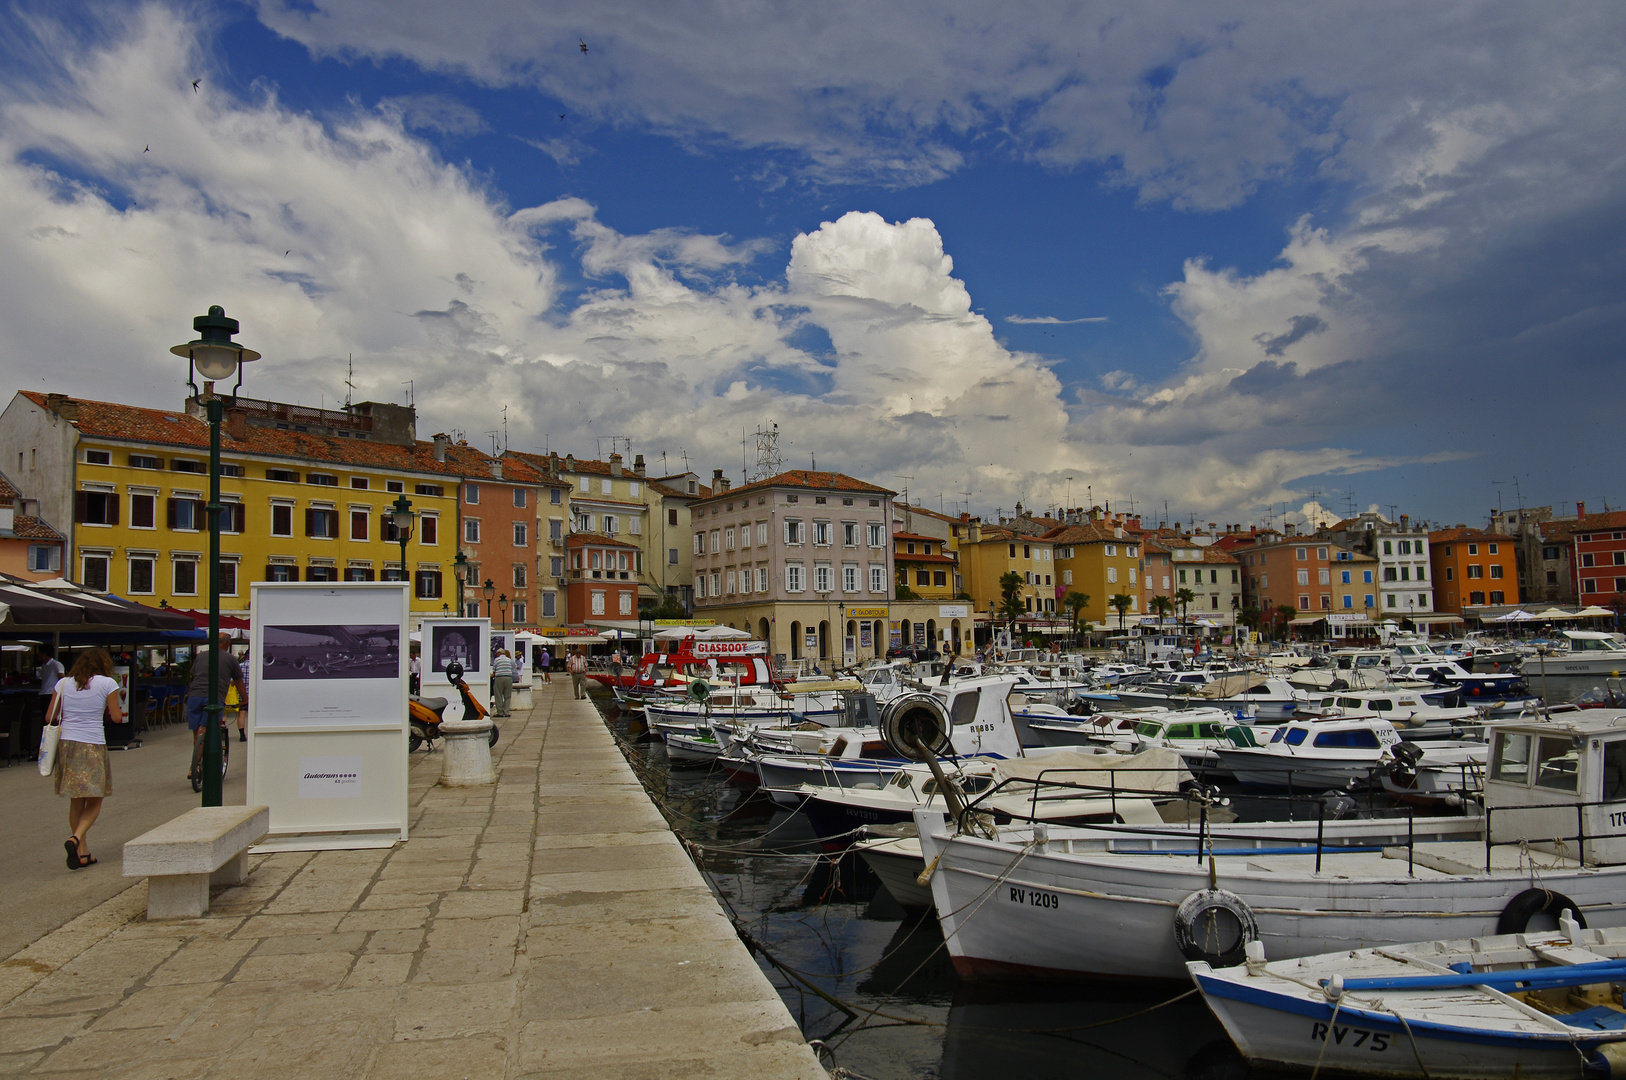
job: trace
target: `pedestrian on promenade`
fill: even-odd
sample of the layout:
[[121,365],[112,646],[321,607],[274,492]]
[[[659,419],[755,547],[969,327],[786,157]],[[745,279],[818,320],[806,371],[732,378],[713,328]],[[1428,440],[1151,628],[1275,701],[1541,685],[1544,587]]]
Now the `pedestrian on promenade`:
[[587,659],[585,654],[578,648],[571,653],[567,661],[567,669],[571,676],[574,697],[579,700],[587,697],[586,685]]
[[544,646],[541,651],[538,663],[545,682],[551,683],[551,668],[552,658],[548,648]]
[[419,646],[415,645],[411,648],[409,664],[409,692],[414,695],[421,694],[421,658]]
[[514,671],[513,662],[507,649],[499,649],[492,665],[493,712],[495,717],[508,717],[510,713],[510,702]]
[[62,664],[55,658],[53,648],[49,645],[39,645],[37,651],[41,659],[35,671],[40,685],[30,717],[30,726],[26,736],[26,745],[37,748],[39,739],[33,737],[35,727],[43,725],[46,712],[52,700],[56,686],[64,671]]
[[76,870],[100,861],[86,851],[86,835],[100,815],[102,800],[112,794],[112,780],[103,723],[104,714],[114,723],[124,723],[117,682],[111,677],[112,665],[107,651],[97,648],[80,653],[68,678],[62,679],[48,709],[48,721],[60,722],[60,738],[53,775],[57,795],[70,798],[69,817],[71,835],[64,843],[69,869]]
[[[199,651],[193,658],[192,676],[184,703],[188,726],[194,736],[194,746],[188,776],[189,781],[195,779],[199,765],[199,748],[203,734],[209,693],[208,688],[209,661],[207,653]],[[230,650],[230,635],[224,631],[218,635],[217,648],[218,659],[217,674],[218,700],[224,703],[229,688],[236,687],[241,707],[246,708],[247,689],[239,662]]]

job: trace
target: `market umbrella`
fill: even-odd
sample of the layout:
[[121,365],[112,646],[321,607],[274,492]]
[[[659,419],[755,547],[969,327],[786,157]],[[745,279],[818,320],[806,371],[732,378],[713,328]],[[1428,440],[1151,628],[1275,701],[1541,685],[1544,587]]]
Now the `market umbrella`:
[[192,619],[183,614],[148,607],[108,594],[97,593],[61,580],[39,583],[0,573],[0,636],[16,637],[21,635],[59,632],[77,634],[151,632],[193,632],[195,628]]
[[1504,614],[1487,620],[1491,622],[1512,622],[1531,621],[1537,617],[1520,609],[1515,609]]
[[1548,620],[1567,620],[1583,617],[1578,614],[1567,612],[1555,607],[1553,607],[1537,614],[1534,618]]
[[706,640],[749,640],[752,636],[748,631],[726,626],[713,626],[695,630],[695,637]]
[[1610,617],[1615,614],[1612,610],[1596,605],[1591,605],[1575,613],[1576,617],[1598,618],[1603,617]]

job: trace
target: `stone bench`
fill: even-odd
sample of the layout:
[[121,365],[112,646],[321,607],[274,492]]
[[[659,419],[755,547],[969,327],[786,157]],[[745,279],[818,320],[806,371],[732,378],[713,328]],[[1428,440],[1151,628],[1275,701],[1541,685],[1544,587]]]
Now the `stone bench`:
[[269,833],[269,808],[265,806],[197,807],[124,844],[122,876],[149,878],[148,920],[196,918],[208,913],[210,885],[240,884],[246,877],[248,849]]

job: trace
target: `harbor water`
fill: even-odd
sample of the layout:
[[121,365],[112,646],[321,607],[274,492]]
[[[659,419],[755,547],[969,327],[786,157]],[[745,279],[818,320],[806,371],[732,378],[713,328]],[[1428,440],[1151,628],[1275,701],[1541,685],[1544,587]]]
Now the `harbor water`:
[[647,734],[640,715],[620,713],[612,696],[596,692],[593,698],[670,824],[689,844],[708,880],[808,1038],[828,1049],[825,1062],[871,1080],[930,1078],[985,1080],[989,1076],[1167,1078],[1241,1078],[1250,1074],[1199,997],[1179,986],[1126,987],[1120,984],[1060,983],[973,983],[960,980],[951,965],[935,915],[901,910],[862,860],[853,855],[826,856],[802,817],[732,780],[722,768],[669,767],[663,743]]

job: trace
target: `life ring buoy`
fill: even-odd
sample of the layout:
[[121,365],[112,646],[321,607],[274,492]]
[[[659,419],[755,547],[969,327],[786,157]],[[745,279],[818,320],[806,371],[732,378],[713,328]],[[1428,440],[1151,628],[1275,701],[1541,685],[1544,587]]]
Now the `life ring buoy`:
[[1565,895],[1552,890],[1529,888],[1519,893],[1510,900],[1499,917],[1496,928],[1497,935],[1527,933],[1530,921],[1537,915],[1547,915],[1556,923],[1565,910],[1570,911],[1579,927],[1587,928],[1585,916],[1578,905]]
[[1257,922],[1251,909],[1240,896],[1222,889],[1207,889],[1192,893],[1182,901],[1175,913],[1173,927],[1177,947],[1187,960],[1204,961],[1216,968],[1234,966],[1245,960],[1246,943],[1259,938]]
[[929,755],[942,756],[950,752],[952,745],[949,734],[952,725],[943,702],[931,694],[913,693],[896,698],[884,707],[880,727],[882,738],[893,751],[908,760],[917,761],[926,760],[917,747],[917,742],[925,747]]

